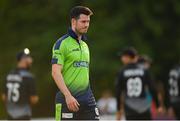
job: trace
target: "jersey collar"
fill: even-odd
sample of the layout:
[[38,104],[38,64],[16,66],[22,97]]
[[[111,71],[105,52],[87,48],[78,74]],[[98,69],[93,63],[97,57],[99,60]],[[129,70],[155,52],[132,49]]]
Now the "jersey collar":
[[[68,34],[73,38],[79,43],[78,37],[76,33],[70,28],[68,30]],[[82,36],[81,40],[86,41],[87,40],[87,36],[86,35],[82,35]]]
[[26,70],[24,71],[30,70],[28,68],[16,67],[16,70]]
[[127,66],[134,66],[138,63],[132,63],[134,62],[127,64]]

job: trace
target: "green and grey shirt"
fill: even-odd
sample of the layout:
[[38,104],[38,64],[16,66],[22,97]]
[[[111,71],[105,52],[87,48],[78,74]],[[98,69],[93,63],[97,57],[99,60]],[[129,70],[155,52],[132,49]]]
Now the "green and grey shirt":
[[73,30],[71,29],[69,29],[67,34],[63,36],[54,44],[53,49],[52,60],[52,64],[58,64],[62,65],[63,69],[62,70],[62,74],[66,85],[72,94],[77,98],[81,98],[83,96],[81,95],[87,94],[93,96],[89,85],[89,68],[90,58],[89,49],[87,45],[83,40],[84,40],[85,36],[82,36],[82,40],[78,41],[77,36]]

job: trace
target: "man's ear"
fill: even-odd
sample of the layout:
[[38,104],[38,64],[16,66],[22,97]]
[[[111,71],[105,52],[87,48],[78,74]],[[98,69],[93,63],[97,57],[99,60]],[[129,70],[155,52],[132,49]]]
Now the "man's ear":
[[76,20],[77,19],[73,18],[71,20],[71,25],[75,25]]

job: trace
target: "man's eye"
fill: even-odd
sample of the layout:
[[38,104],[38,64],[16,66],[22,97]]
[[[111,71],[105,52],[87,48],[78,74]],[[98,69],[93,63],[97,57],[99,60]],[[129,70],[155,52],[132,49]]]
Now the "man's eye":
[[82,23],[86,23],[86,21],[82,21]]

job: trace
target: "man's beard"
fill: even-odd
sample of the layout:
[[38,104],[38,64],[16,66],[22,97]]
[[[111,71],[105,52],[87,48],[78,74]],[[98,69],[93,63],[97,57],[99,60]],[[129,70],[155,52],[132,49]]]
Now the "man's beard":
[[[84,32],[79,31],[76,27],[75,30],[78,35],[82,35],[87,33],[87,30]],[[85,27],[84,29],[86,29]]]
[[27,64],[26,69],[29,70],[30,70],[30,69],[32,65],[33,64]]

